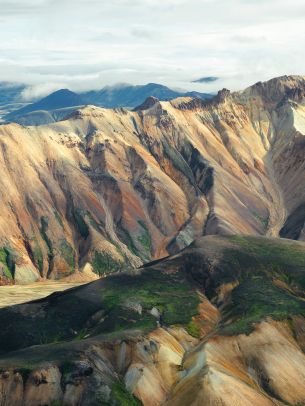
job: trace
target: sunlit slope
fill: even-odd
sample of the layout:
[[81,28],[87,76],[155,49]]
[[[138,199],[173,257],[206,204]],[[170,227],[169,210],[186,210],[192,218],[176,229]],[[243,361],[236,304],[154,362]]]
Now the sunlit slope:
[[26,283],[42,278],[70,278],[78,272],[102,274],[116,271],[127,265],[132,268],[145,262],[177,252],[202,235],[217,234],[267,235],[304,240],[304,153],[305,109],[304,94],[305,82],[302,77],[283,77],[256,85],[238,94],[223,90],[211,102],[187,97],[164,103],[152,98],[133,112],[122,109],[110,110],[89,106],[73,114],[64,121],[47,126],[25,127],[13,124],[0,127],[1,212],[0,223],[0,255],[2,283],[14,280],[18,283]]

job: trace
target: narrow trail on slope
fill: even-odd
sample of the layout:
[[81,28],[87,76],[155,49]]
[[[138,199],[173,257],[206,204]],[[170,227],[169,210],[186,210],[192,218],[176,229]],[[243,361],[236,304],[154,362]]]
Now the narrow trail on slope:
[[278,183],[275,173],[272,161],[270,155],[268,154],[265,161],[265,165],[267,170],[270,182],[274,186],[270,189],[271,201],[269,200],[268,204],[269,212],[269,221],[268,228],[266,232],[266,236],[275,237],[279,237],[279,233],[285,222],[287,215],[285,204],[282,191]]

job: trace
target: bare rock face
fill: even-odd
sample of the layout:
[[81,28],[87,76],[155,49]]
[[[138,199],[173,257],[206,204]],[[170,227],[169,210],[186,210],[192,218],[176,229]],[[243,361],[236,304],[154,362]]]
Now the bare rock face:
[[152,107],[156,104],[160,102],[159,101],[156,97],[150,96],[139,106],[134,109],[135,111],[146,110]]
[[62,399],[63,395],[61,387],[61,374],[57,366],[48,366],[48,367],[32,372],[28,378],[26,383],[24,397],[24,404],[30,404],[34,406],[38,406],[42,404],[47,404],[51,402],[57,401]]
[[202,235],[221,234],[272,235],[304,240],[304,147],[305,119],[304,78],[292,76],[275,79],[265,83],[259,83],[242,92],[232,93],[225,89],[210,101],[186,98],[163,102],[150,98],[136,112],[123,109],[108,110],[90,106],[76,112],[66,120],[48,126],[22,127],[16,124],[0,126],[1,213],[0,222],[0,283],[27,283],[43,278],[72,278],[90,268],[97,276],[119,271],[123,266],[136,267],[152,259],[157,259],[180,250]]

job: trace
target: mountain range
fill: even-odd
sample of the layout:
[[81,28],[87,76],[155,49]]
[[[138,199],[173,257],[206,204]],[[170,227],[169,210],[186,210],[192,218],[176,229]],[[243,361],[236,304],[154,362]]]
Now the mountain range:
[[0,82],[0,121],[3,121],[3,117],[15,110],[20,109],[29,103],[24,102],[22,95],[23,92],[26,88],[26,86],[22,84],[16,84],[8,82]]
[[164,102],[152,98],[134,111],[123,109],[112,110],[91,106],[74,111],[66,120],[45,126],[25,128],[17,124],[7,124],[0,127],[1,204],[0,237],[4,261],[2,278],[20,282],[48,277],[63,278],[92,268],[98,273],[110,272],[125,263],[133,266],[177,252],[203,234],[238,234],[279,236],[304,240],[304,200],[303,153],[304,109],[302,104],[305,82],[302,77],[285,77],[254,85],[242,92],[232,93],[224,89],[213,99],[208,101],[197,98],[181,98]]
[[[260,82],[240,92],[224,89],[211,99],[185,96],[165,101],[151,95],[132,110],[121,107],[113,109],[87,105],[71,110],[64,120],[44,125],[25,127],[15,122],[0,125],[0,211],[0,283],[5,284],[23,284],[48,279],[67,281],[96,281],[28,303],[0,309],[0,402],[3,406],[44,405],[136,405],[155,406],[214,405],[277,406],[305,404],[304,380],[305,376],[304,334],[305,228],[305,76],[283,76],[264,83]],[[65,91],[46,101],[53,106],[56,99],[81,101]]]
[[[156,97],[161,100],[168,100],[183,96],[189,96],[207,99],[212,97],[212,95],[198,92],[192,92],[176,91],[162,85],[151,83],[151,84],[134,86],[125,84],[113,86],[108,86],[99,91],[90,91],[78,94],[73,92],[68,89],[61,89],[49,95],[42,99],[18,108],[14,107],[12,111],[4,115],[3,120],[9,122],[17,122],[24,125],[40,125],[60,121],[80,106],[93,105],[109,108],[115,108],[120,107],[133,108],[139,105],[145,101],[148,96]],[[13,99],[15,100],[22,99],[22,91],[26,88],[23,86],[9,88],[10,92],[5,99],[7,101]],[[7,107],[13,107],[10,103]],[[15,89],[13,93],[11,89]]]

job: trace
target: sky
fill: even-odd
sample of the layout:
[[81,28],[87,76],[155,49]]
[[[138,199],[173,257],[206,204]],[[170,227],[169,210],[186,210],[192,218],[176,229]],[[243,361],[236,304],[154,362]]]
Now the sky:
[[[237,91],[259,81],[287,74],[305,75],[305,0],[105,0],[0,0],[0,81],[24,82],[30,85],[24,98],[40,97],[60,87],[78,91],[101,88],[106,85],[121,83],[142,84],[153,82],[180,89],[214,92],[224,87]],[[217,81],[206,83],[191,83],[196,79],[209,76],[218,77]]]

